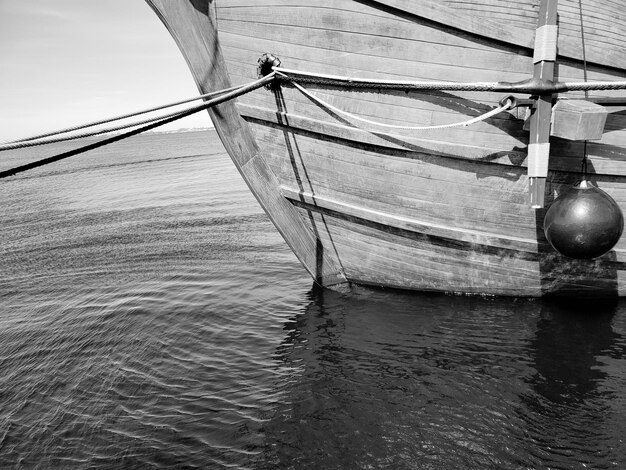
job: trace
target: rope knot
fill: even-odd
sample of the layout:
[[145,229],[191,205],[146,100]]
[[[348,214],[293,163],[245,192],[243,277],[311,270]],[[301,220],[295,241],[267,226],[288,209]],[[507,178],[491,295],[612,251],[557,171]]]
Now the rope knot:
[[[280,67],[282,61],[272,53],[264,53],[258,60],[257,73],[257,77],[260,79],[272,73],[274,67]],[[269,90],[274,89],[278,87],[278,81],[273,81],[264,87]]]

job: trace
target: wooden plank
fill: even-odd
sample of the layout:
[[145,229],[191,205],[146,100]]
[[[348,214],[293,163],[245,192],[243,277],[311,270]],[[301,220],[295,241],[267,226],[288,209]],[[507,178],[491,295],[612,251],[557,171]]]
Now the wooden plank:
[[[222,32],[230,34],[232,38],[224,36],[226,43],[236,44],[237,37],[251,37],[283,44],[310,47],[322,55],[325,51],[350,52],[350,56],[343,59],[358,62],[359,56],[371,56],[372,65],[385,62],[385,71],[377,67],[364,68],[364,72],[369,72],[372,76],[381,75],[384,71],[385,76],[394,75],[394,69],[388,70],[387,60],[393,61],[403,60],[405,67],[412,62],[416,64],[413,69],[442,67],[465,69],[467,74],[478,74],[477,81],[517,81],[527,77],[530,64],[530,58],[492,48],[472,48],[469,41],[465,44],[452,36],[443,34],[438,42],[433,42],[433,33],[429,34],[428,30],[423,31],[423,38],[411,38],[411,28],[406,28],[406,36],[402,36],[403,30],[399,28],[398,37],[388,36],[381,37],[373,33],[365,35],[367,24],[350,22],[349,17],[341,18],[346,23],[339,25],[340,29],[333,29],[310,26],[311,20],[295,17],[288,17],[282,20],[287,24],[264,23],[238,18],[222,20]],[[336,61],[327,55],[324,68],[319,69],[325,71],[337,65],[346,66],[342,61]],[[380,33],[390,28],[385,23],[372,25],[371,29],[380,29]],[[263,45],[250,41],[258,50],[263,50]],[[272,15],[268,15],[267,21],[279,21]],[[470,48],[473,54],[468,54]]]
[[[394,12],[398,18],[415,22],[431,21],[442,28],[476,36],[474,43],[496,40],[516,50],[522,47],[527,50],[526,55],[532,55],[532,32],[536,26],[537,10],[535,1],[512,2],[508,0],[439,1],[417,2],[392,0],[348,2],[337,0],[317,0],[304,3],[300,0],[273,0],[260,5],[252,0],[229,0],[220,2],[220,12],[228,10],[243,10],[258,7],[276,10],[287,7],[314,8],[325,8],[358,13],[366,12],[368,6],[374,15],[378,14],[381,19],[386,19]],[[585,4],[585,23],[589,25],[588,54],[590,61],[622,70],[626,52],[622,33],[626,28],[626,18],[623,14],[622,5],[618,2],[587,0]],[[581,61],[579,8],[578,0],[562,0],[559,10],[562,33],[559,43],[561,58]],[[302,17],[313,16],[304,13]]]
[[517,237],[513,236],[499,236],[482,231],[466,229],[457,229],[451,226],[425,222],[402,215],[397,215],[383,212],[366,207],[352,204],[288,187],[282,186],[281,191],[285,197],[293,202],[302,202],[311,207],[322,209],[348,217],[363,219],[383,226],[392,227],[417,233],[475,245],[481,245],[487,248],[495,247],[509,250],[513,250],[521,257],[521,252],[538,253],[537,244],[535,239]]
[[361,205],[372,209],[402,216],[413,217],[436,224],[444,224],[459,229],[478,229],[486,232],[506,235],[512,233],[534,239],[536,235],[536,220],[534,212],[528,208],[524,201],[525,185],[517,183],[514,179],[504,185],[502,177],[489,179],[479,171],[492,167],[482,165],[474,166],[469,162],[448,162],[444,165],[440,159],[419,160],[407,158],[390,161],[390,157],[379,153],[363,154],[329,144],[320,147],[314,140],[302,136],[284,137],[289,139],[288,147],[294,149],[294,154],[284,152],[281,137],[277,135],[277,142],[271,148],[271,153],[278,162],[274,171],[285,184],[350,203]]
[[[377,229],[365,224],[321,214],[310,208],[305,210],[313,214],[317,221],[324,224],[329,234],[323,243],[332,243],[342,260],[347,275],[351,281],[365,284],[391,286],[424,290],[446,290],[450,292],[479,293],[489,292],[497,294],[525,296],[536,296],[548,293],[575,293],[579,295],[600,295],[616,292],[616,276],[623,275],[625,264],[612,262],[610,258],[588,261],[567,260],[556,254],[539,253],[530,259],[515,257],[512,252],[468,250],[462,246],[425,238],[408,238],[396,232]],[[545,259],[549,263],[559,260],[559,273],[555,276],[540,269]],[[590,278],[585,273],[594,273]]]
[[[386,125],[413,126],[433,126],[465,121],[479,116],[494,109],[499,104],[490,105],[451,95],[428,95],[397,93],[360,92],[306,87],[313,95],[346,112]],[[403,136],[433,140],[441,140],[445,138],[449,142],[491,149],[495,152],[505,149],[522,148],[526,146],[528,133],[523,130],[523,120],[517,119],[510,113],[503,112],[486,120],[464,127],[416,130],[410,129],[393,129],[389,132]],[[280,104],[279,112],[302,116],[324,122],[326,121],[377,132],[387,133],[384,127],[367,124],[344,116],[337,116],[328,108],[318,105],[306,96],[286,85],[281,89],[285,104]],[[260,92],[248,96],[238,102],[243,106],[250,105],[256,108],[274,109],[278,107],[274,96]]]
[[[432,0],[421,0],[417,2],[410,0],[366,0],[374,7],[379,5],[422,18],[426,18],[448,28],[452,28],[484,38],[488,40],[501,42],[511,47],[516,47],[533,50],[533,35],[527,30],[504,23],[497,23],[484,16],[468,14],[462,11],[457,11]],[[609,49],[599,46],[589,46],[587,53],[587,62],[623,70],[623,65],[626,61],[626,51],[623,47],[623,43],[614,42]],[[559,55],[569,59],[582,60],[582,55],[579,35],[573,36],[563,36],[559,38]]]
[[[487,148],[480,146],[451,143],[444,140],[436,140],[432,135],[428,138],[410,137],[403,135],[387,132],[373,132],[350,126],[328,122],[301,116],[283,113],[243,104],[238,106],[244,116],[265,122],[269,124],[281,125],[287,121],[290,128],[316,134],[320,136],[330,136],[365,145],[370,145],[384,148],[409,150],[426,154],[445,156],[451,158],[458,158],[478,160],[484,159],[488,161],[490,157],[504,161],[508,158],[518,161],[525,158],[525,152],[512,150],[501,152],[496,148]],[[491,155],[497,152],[497,155]]]
[[[356,128],[295,115],[279,113],[267,109],[239,104],[238,106],[244,116],[267,126],[283,126],[287,121],[291,130],[300,133],[310,133],[321,136],[331,136],[356,146],[372,146],[372,149],[406,150],[428,155],[488,162],[503,165],[526,168],[526,153],[521,150],[513,149],[508,150],[452,143],[435,139],[413,137],[392,133],[379,132],[375,133]],[[626,152],[622,146],[609,146],[605,144],[589,144],[589,159],[594,169],[594,176],[601,179],[610,176],[626,174]],[[566,141],[553,142],[553,154],[550,165],[551,171],[578,173],[580,169],[580,150],[577,143]]]
[[[507,235],[513,233],[534,239],[537,235],[537,223],[534,211],[527,206],[524,196],[527,183],[521,170],[513,179],[504,178],[504,169],[494,165],[474,165],[456,160],[445,162],[446,158],[410,158],[410,154],[385,154],[371,150],[346,148],[336,142],[325,142],[323,146],[313,137],[285,134],[276,128],[271,139],[262,139],[274,161],[274,171],[283,183],[295,188],[300,180],[306,190],[310,189],[319,195],[393,214],[397,214],[468,230],[479,228],[487,233]],[[571,179],[551,184],[552,191],[559,191],[576,181],[577,175],[572,175]],[[626,202],[626,194],[605,187],[620,202]]]

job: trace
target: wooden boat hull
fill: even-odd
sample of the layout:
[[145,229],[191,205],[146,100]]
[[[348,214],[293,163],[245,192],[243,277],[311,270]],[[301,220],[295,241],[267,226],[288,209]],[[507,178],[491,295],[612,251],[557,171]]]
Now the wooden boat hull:
[[[545,209],[535,210],[528,203],[527,157],[528,133],[524,128],[524,110],[517,109],[468,127],[422,131],[373,130],[322,108],[287,83],[276,90],[260,90],[209,111],[225,147],[250,188],[298,258],[318,283],[328,286],[355,283],[397,288],[496,295],[536,296],[551,295],[619,296],[626,293],[623,279],[626,241],[621,239],[613,251],[595,260],[575,260],[562,256],[548,244],[542,231]],[[202,92],[207,92],[256,79],[256,62],[267,51],[280,58],[284,67],[361,78],[468,81],[519,81],[533,76],[532,43],[537,20],[537,1],[478,0],[472,3],[395,0],[277,0],[267,5],[251,0],[192,0],[188,2],[148,1],[175,38]],[[310,92],[335,106],[359,116],[388,124],[429,125],[461,121],[491,110],[503,97],[503,93],[463,92],[413,93],[342,89],[321,83],[305,85]],[[626,30],[626,15],[610,2],[597,0],[590,7],[586,52],[589,80],[624,80],[626,73],[620,66],[626,57],[619,32]],[[626,142],[624,108],[611,107],[603,139],[588,144],[590,179],[615,199],[623,210],[626,206]],[[559,80],[583,80],[577,0],[560,0]],[[579,179],[583,144],[552,137],[546,204]]]

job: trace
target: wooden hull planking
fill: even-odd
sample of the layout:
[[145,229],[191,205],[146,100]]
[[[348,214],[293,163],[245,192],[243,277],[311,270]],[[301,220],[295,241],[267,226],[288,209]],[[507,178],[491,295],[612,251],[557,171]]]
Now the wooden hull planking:
[[[544,210],[529,207],[526,159],[529,133],[523,129],[524,111],[519,108],[467,127],[423,131],[375,130],[327,112],[287,83],[275,91],[260,90],[214,109],[210,114],[226,148],[250,188],[304,266],[320,284],[330,286],[347,282],[408,289],[518,296],[567,295],[612,296],[625,295],[626,239],[601,258],[587,261],[573,260],[558,254],[546,241],[543,232]],[[471,3],[397,0],[274,0],[267,2],[236,0],[174,2],[147,0],[163,20],[184,54],[202,93],[255,80],[257,59],[265,52],[274,53],[286,68],[362,78],[463,81],[519,81],[532,77],[534,33],[537,21],[538,1],[477,0]],[[504,93],[464,92],[407,93],[341,89],[322,84],[306,84],[309,91],[333,105],[361,117],[395,125],[436,125],[465,120],[490,110],[504,97]],[[626,30],[626,13],[610,0],[586,1],[584,16],[589,80],[624,80],[626,52],[620,33]],[[626,108],[611,107],[602,140],[588,143],[590,179],[626,209]],[[560,81],[582,81],[584,76],[580,43],[578,0],[559,1],[559,52],[557,76]],[[578,180],[584,143],[552,138],[546,202]],[[619,96],[616,92],[594,92],[590,96]]]

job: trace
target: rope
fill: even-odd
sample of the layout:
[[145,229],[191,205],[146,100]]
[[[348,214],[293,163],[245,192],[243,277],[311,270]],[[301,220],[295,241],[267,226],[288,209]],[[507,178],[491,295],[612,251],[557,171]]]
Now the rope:
[[626,81],[572,82],[564,82],[548,83],[545,90],[531,81],[527,81],[515,83],[505,82],[459,82],[437,81],[418,81],[386,80],[355,78],[300,71],[273,66],[273,70],[281,74],[283,78],[293,82],[312,83],[320,85],[329,85],[353,88],[376,89],[385,89],[409,91],[482,91],[531,93],[538,88],[542,94],[551,94],[572,91],[597,90],[611,90],[626,89]]
[[[582,0],[579,0],[579,14],[581,33],[582,56],[583,60],[583,77],[585,82],[587,81],[588,73],[587,66],[584,25]],[[584,180],[588,179],[587,178],[588,160],[588,140],[584,140],[583,149],[583,157],[581,165],[581,172]],[[585,89],[585,98],[588,99],[589,97],[589,91]]]
[[4,171],[0,172],[0,178],[3,178],[67,158],[135,135],[158,127],[211,107],[215,106],[262,87],[271,82],[274,78],[274,72],[264,77],[239,87],[231,91],[225,93],[200,105],[179,113],[175,115],[127,132],[113,136],[103,140],[66,152]]
[[16,142],[0,145],[0,151],[11,150],[67,141],[75,140],[83,138],[95,136],[139,126],[178,116],[183,113],[192,110],[200,111],[205,109],[201,104],[187,109],[143,120],[110,127],[103,129],[65,136],[57,137],[48,139],[28,140],[14,141]]
[[[232,91],[238,88],[238,85],[230,88],[200,95],[196,97],[183,100],[159,106],[130,113],[101,120],[92,122],[85,124],[36,135],[12,141],[0,143],[2,145],[35,140],[51,136],[68,133],[74,131],[103,124],[133,117],[138,115],[145,114],[167,108],[184,104],[201,99],[210,98],[226,92]],[[110,132],[112,130],[117,130],[119,129],[104,130],[102,133]],[[148,120],[135,124],[138,125],[149,121]],[[155,118],[152,120],[157,120],[160,118]]]
[[305,95],[321,106],[329,109],[335,112],[350,118],[356,120],[372,125],[387,128],[410,130],[424,130],[443,129],[457,127],[465,127],[478,122],[485,120],[510,108],[513,106],[513,99],[507,98],[504,104],[484,114],[466,121],[440,125],[430,126],[404,126],[388,124],[372,121],[342,110],[324,101],[311,93],[296,83],[292,83],[296,88]]
[[[588,73],[587,66],[586,52],[585,39],[585,34],[583,16],[583,11],[582,0],[579,0],[579,14],[581,33],[582,56],[583,60],[583,77],[585,82],[587,82]],[[585,97],[588,98],[588,90],[585,90]]]
[[626,89],[626,81],[600,81],[596,82],[557,82],[557,92],[578,91],[607,90],[611,90]]
[[441,81],[415,81],[387,80],[356,78],[300,71],[278,67],[273,67],[273,70],[281,74],[293,83],[298,82],[312,83],[316,84],[325,85],[345,86],[353,88],[368,88],[401,90],[464,91],[496,91],[502,85],[498,82],[476,82],[468,83]]
[[[165,115],[123,125],[115,126],[104,129],[76,134],[70,136],[66,136],[47,139],[21,141],[17,141],[8,144],[0,145],[0,152],[4,151],[43,145],[54,143],[76,140],[83,138],[95,136],[139,126],[145,124],[157,122],[163,119],[178,116],[186,111],[179,111]],[[200,108],[197,110],[201,110],[205,108]],[[190,110],[196,108],[188,108]]]

